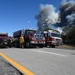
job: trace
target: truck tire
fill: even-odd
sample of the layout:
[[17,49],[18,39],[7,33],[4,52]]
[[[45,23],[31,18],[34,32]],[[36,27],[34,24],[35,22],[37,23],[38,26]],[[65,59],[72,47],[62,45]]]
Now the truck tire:
[[47,44],[45,44],[45,47],[47,47]]
[[52,45],[52,48],[55,48],[55,45]]
[[39,45],[39,48],[43,48],[43,45]]
[[30,42],[26,42],[26,45],[25,43],[26,48],[29,48],[30,46]]

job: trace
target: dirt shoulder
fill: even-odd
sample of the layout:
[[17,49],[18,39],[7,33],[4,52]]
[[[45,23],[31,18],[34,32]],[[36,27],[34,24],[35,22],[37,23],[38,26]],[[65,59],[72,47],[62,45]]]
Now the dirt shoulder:
[[75,50],[75,45],[68,44],[64,44],[60,46],[56,46],[56,48],[63,49],[70,49]]

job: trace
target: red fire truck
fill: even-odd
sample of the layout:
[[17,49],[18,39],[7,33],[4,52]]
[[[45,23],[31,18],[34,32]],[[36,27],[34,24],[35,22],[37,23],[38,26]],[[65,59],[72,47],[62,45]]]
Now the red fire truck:
[[8,46],[8,40],[9,42],[8,33],[0,33],[0,47],[4,47]]
[[14,46],[19,47],[20,44],[19,41],[20,36],[23,36],[24,38],[24,47],[27,47],[28,48],[32,46],[36,46],[43,47],[45,44],[45,39],[43,35],[44,34],[38,33],[37,34],[37,30],[33,29],[28,29],[24,30],[19,30],[14,32],[13,34],[14,42]]
[[62,40],[61,35],[60,33],[54,30],[47,30],[49,31],[45,31],[43,32],[45,39],[45,46],[47,47],[48,46],[52,46],[54,48],[56,46],[58,46],[62,44]]

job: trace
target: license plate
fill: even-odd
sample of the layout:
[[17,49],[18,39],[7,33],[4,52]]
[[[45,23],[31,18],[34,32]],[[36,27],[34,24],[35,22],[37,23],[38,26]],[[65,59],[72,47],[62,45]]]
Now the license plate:
[[4,44],[7,44],[7,42],[4,42]]
[[60,42],[60,40],[55,40],[58,42]]

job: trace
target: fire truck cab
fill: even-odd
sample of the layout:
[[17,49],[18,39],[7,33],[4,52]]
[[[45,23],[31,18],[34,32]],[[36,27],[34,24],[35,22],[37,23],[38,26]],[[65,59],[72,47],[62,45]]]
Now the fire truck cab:
[[8,46],[8,40],[9,42],[8,33],[0,33],[0,47],[4,47]]
[[13,32],[13,46],[16,47],[20,47],[20,43],[19,40],[21,36],[24,36],[24,30],[20,30]]
[[36,46],[43,47],[45,43],[45,39],[43,35],[44,34],[38,33],[37,34],[37,30],[33,29],[28,29],[24,30],[20,30],[13,33],[14,40],[14,44],[18,46],[19,46],[19,39],[21,35],[24,37],[24,47],[27,47],[28,48],[32,46]]
[[60,33],[53,30],[47,30],[49,31],[44,31],[44,34],[43,32],[45,39],[45,46],[47,47],[48,46],[52,46],[53,49],[55,46],[58,46],[62,44],[62,40],[61,35]]

